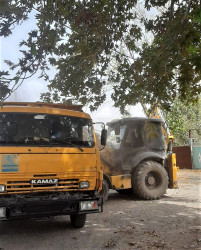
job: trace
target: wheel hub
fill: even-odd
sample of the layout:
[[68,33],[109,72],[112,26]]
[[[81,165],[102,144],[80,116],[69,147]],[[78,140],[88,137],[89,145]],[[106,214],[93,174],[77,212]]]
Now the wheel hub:
[[145,178],[145,184],[147,187],[147,188],[151,190],[157,188],[159,185],[160,187],[161,182],[160,178],[156,172],[150,171],[152,172],[147,173],[147,174]]
[[154,177],[153,176],[149,176],[147,180],[147,183],[150,185],[155,185],[156,182]]

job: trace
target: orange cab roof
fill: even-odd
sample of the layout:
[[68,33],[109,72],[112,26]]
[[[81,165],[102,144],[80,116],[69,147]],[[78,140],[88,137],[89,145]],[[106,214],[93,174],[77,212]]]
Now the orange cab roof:
[[2,106],[18,106],[25,107],[23,106],[37,107],[41,107],[54,108],[65,109],[69,110],[80,111],[80,112],[82,111],[82,107],[84,106],[80,105],[76,105],[60,104],[45,103],[41,102],[4,102],[0,104]]

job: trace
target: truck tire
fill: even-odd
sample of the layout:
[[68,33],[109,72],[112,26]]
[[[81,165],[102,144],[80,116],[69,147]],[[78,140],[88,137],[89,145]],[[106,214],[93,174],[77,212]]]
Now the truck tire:
[[103,203],[104,203],[108,200],[109,192],[109,186],[106,180],[103,179],[102,185],[102,189],[100,193],[102,198],[103,198]]
[[80,228],[84,227],[86,220],[86,214],[80,214],[76,215],[70,215],[71,223],[74,228]]
[[165,169],[160,163],[153,161],[145,161],[140,164],[133,172],[131,182],[132,180],[132,186],[133,192],[137,194],[140,198],[147,200],[151,200],[158,199],[164,195],[168,186],[168,177],[167,173]]

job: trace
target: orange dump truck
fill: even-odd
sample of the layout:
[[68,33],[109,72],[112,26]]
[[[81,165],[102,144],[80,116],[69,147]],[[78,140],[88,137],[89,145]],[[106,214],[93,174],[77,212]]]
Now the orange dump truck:
[[[2,103],[0,109],[0,220],[6,220],[47,217],[58,215],[70,215],[71,222],[73,226],[79,228],[85,226],[86,214],[93,213],[97,213],[102,211],[102,198],[98,195],[102,187],[103,174],[100,167],[99,151],[96,142],[92,120],[88,114],[82,112],[81,106],[70,106],[58,104],[30,103]],[[102,144],[104,144],[104,138],[102,138]]]

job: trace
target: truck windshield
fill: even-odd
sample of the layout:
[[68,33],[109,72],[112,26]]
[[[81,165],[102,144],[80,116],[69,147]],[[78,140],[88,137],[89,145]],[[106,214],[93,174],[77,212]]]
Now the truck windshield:
[[90,119],[69,116],[59,115],[46,114],[30,113],[0,113],[0,146],[11,145],[20,145],[47,146],[76,147],[94,147],[94,140],[91,121]]

